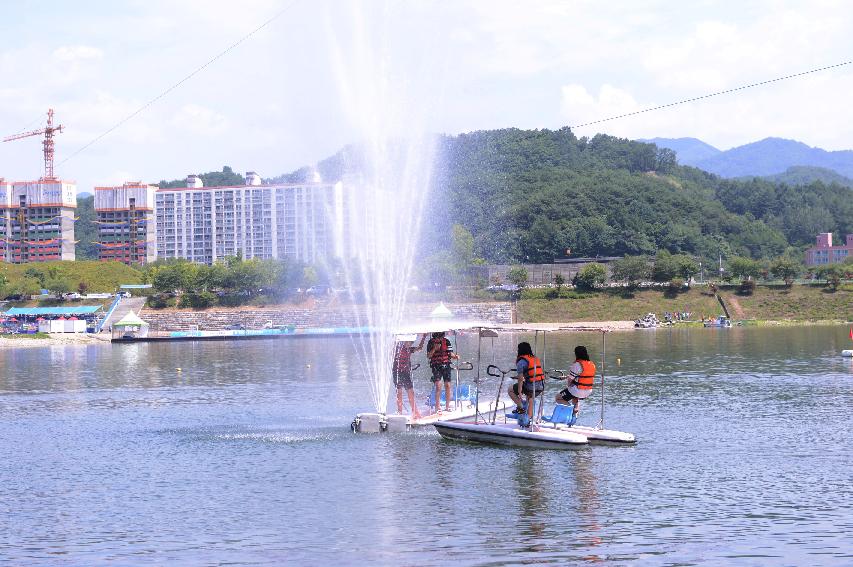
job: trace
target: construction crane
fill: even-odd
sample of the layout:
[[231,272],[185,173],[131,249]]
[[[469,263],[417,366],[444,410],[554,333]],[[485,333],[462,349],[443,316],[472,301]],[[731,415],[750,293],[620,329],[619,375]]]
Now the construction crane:
[[51,180],[55,180],[54,171],[54,133],[62,131],[63,125],[53,126],[53,116],[54,112],[52,108],[48,110],[47,126],[43,128],[6,137],[2,141],[7,142],[33,136],[44,135],[43,147],[45,170],[43,179]]

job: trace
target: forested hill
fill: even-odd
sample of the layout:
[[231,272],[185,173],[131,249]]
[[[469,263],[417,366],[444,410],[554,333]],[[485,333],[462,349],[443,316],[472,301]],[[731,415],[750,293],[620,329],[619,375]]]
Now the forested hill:
[[[440,138],[434,192],[425,226],[423,253],[432,253],[431,243],[449,244],[452,225],[461,224],[474,235],[475,254],[491,262],[549,262],[570,250],[573,256],[653,254],[662,249],[716,260],[719,253],[760,258],[781,255],[789,246],[804,247],[812,243],[817,232],[853,233],[853,206],[848,188],[818,182],[798,188],[759,179],[746,181],[724,180],[694,168],[678,166],[673,151],[650,144],[602,135],[579,139],[567,127],[556,131],[505,129]],[[344,172],[361,167],[357,148],[348,147],[315,167],[326,181],[338,180]],[[305,168],[286,177],[295,180],[313,170]]]
[[[788,168],[785,172],[773,175],[763,176],[767,179],[774,182],[785,183],[789,185],[807,185],[816,181],[820,181],[826,184],[834,183],[853,188],[853,179],[839,174],[832,170],[820,167],[806,166],[793,166]],[[753,177],[748,175],[747,179]]]

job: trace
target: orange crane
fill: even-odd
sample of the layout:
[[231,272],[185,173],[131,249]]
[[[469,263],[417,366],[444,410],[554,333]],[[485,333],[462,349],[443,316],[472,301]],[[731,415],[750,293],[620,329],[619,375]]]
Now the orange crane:
[[54,112],[52,108],[48,110],[47,126],[43,128],[6,137],[1,141],[6,142],[33,136],[44,135],[43,146],[45,169],[45,173],[43,179],[51,180],[55,180],[54,171],[54,141],[53,137],[55,132],[61,132],[63,128],[62,125],[53,126],[53,116]]

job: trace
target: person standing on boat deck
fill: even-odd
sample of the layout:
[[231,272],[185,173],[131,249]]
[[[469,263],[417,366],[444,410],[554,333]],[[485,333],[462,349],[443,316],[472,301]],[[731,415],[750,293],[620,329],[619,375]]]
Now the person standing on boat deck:
[[[534,356],[531,346],[528,342],[520,342],[518,346],[516,363],[517,377],[517,383],[512,385],[508,391],[509,396],[517,405],[515,412],[520,415],[526,411],[528,418],[532,418],[534,404],[529,402],[536,396],[540,396],[544,389],[544,378],[545,374],[540,360]],[[520,399],[523,394],[526,400]]]
[[411,374],[411,353],[420,351],[423,347],[426,335],[422,335],[420,342],[417,347],[413,346],[413,341],[400,341],[396,344],[392,371],[394,383],[397,391],[397,414],[402,414],[403,389],[407,391],[408,397],[413,419],[419,419],[421,416],[416,404],[415,399]]
[[441,383],[444,382],[445,396],[445,410],[450,412],[451,390],[451,375],[450,360],[460,358],[453,351],[451,343],[445,336],[445,332],[437,332],[432,334],[432,337],[427,344],[427,357],[429,361],[432,372],[432,381],[435,385],[435,413],[440,413],[440,403]]
[[556,397],[556,402],[560,404],[572,404],[574,407],[573,412],[576,416],[579,412],[579,401],[588,397],[591,395],[596,371],[596,366],[589,358],[587,350],[585,346],[576,346],[574,350],[576,358],[576,360],[569,370],[569,374],[567,387],[559,392]]

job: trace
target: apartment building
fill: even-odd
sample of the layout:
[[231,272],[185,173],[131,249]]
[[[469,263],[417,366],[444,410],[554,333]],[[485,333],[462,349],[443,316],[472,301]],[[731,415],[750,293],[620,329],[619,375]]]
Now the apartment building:
[[190,175],[184,188],[159,188],[155,194],[157,258],[183,258],[196,262],[210,264],[224,257],[240,254],[246,259],[290,258],[312,263],[319,263],[343,255],[343,235],[348,228],[348,221],[344,216],[345,194],[341,184],[312,183],[264,185],[256,172],[247,172],[244,186],[204,187],[200,177]]
[[137,182],[128,182],[120,186],[102,187],[95,187],[94,205],[98,232],[98,259],[103,261],[112,260],[131,265],[143,265],[154,261],[156,257],[155,218],[154,219],[155,193],[158,187]]
[[49,178],[44,178],[37,181],[22,181],[8,182],[0,178],[0,259],[13,263],[20,263],[75,259],[74,227],[76,204],[76,185],[72,182]]
[[847,257],[853,257],[853,234],[846,235],[846,244],[833,246],[832,233],[819,233],[816,238],[816,245],[805,252],[805,264],[810,266],[844,262]]

